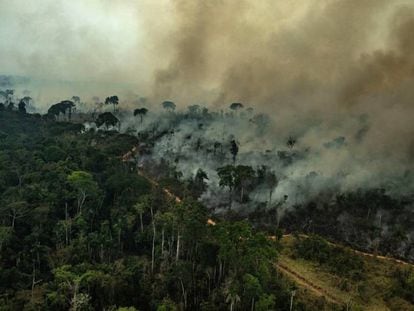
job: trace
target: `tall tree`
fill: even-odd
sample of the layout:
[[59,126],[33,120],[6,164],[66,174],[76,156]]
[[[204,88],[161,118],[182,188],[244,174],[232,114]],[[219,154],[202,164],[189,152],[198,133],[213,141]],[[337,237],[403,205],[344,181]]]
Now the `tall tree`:
[[232,194],[235,184],[235,171],[234,166],[230,165],[226,165],[226,166],[218,168],[217,171],[219,178],[219,183],[220,187],[227,187],[229,188],[230,206],[231,208],[232,198]]
[[104,113],[98,115],[98,117],[95,122],[98,128],[99,127],[103,126],[104,124],[107,130],[109,126],[113,126],[113,127],[117,125],[117,123],[119,127],[120,122],[118,118],[115,117],[112,113],[108,112],[104,112]]
[[0,209],[0,213],[9,217],[10,218],[11,228],[14,229],[17,221],[18,220],[22,218],[26,217],[30,214],[31,210],[30,210],[27,202],[25,201],[20,200],[18,201],[14,201],[6,205],[2,208]]
[[232,155],[233,159],[233,164],[235,164],[237,155],[239,150],[239,148],[235,140],[232,140],[230,143],[230,151]]
[[18,106],[18,108],[19,112],[25,114],[26,112],[26,103],[22,100],[20,100]]
[[206,172],[201,169],[198,169],[195,175],[194,180],[194,190],[197,197],[201,195],[206,189],[207,185],[206,180],[208,180],[208,177]]
[[164,101],[162,104],[163,108],[168,111],[174,111],[176,107],[175,103],[171,101]]
[[72,110],[75,106],[73,102],[69,100],[65,100],[51,106],[48,110],[48,115],[58,118],[60,114],[62,114],[66,115],[66,111],[67,112],[69,113],[69,121],[71,120]]
[[116,107],[119,103],[119,99],[118,96],[114,95],[112,96],[110,96],[105,99],[105,105],[111,105],[109,104],[113,105],[113,109],[114,113],[116,111]]
[[269,194],[268,206],[269,205],[270,205],[272,201],[272,196],[275,189],[278,184],[278,180],[274,172],[271,170],[266,166],[262,166],[257,172],[258,182],[264,185],[267,190],[268,188]]
[[237,186],[240,191],[240,202],[243,203],[246,186],[247,187],[250,181],[250,184],[255,175],[255,173],[252,167],[249,166],[239,165],[234,168],[234,182],[235,186]]
[[67,110],[68,112],[68,117],[69,121],[71,121],[72,113],[72,111],[75,106],[74,102],[73,102],[69,100],[65,100],[61,102],[60,103],[61,107],[62,105],[62,110],[66,113]]
[[239,103],[233,103],[230,105],[230,109],[234,111],[237,111],[243,108],[243,104]]
[[33,103],[33,99],[29,96],[25,96],[20,100],[24,102],[26,110],[28,110],[28,108],[30,109]]
[[78,213],[81,214],[82,212],[82,208],[87,198],[93,196],[97,196],[99,188],[97,184],[94,180],[93,177],[90,173],[83,171],[73,171],[67,178],[69,182],[72,186],[77,192],[77,203]]
[[148,110],[147,108],[139,108],[134,110],[134,116],[135,116],[139,115],[140,117],[140,121],[142,124],[143,119],[143,115],[144,116],[147,114]]

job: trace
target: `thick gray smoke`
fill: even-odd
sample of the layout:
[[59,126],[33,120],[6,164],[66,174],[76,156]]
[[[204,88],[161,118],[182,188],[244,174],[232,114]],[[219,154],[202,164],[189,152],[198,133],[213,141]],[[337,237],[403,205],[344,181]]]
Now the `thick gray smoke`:
[[[307,156],[279,172],[288,178],[279,183],[275,198],[294,191],[310,172],[317,172],[319,177],[308,186],[300,186],[314,193],[325,186],[340,184],[340,188],[368,187],[392,182],[394,191],[406,192],[411,189],[414,152],[414,87],[414,4],[409,0],[317,0],[272,1],[234,0],[191,1],[187,0],[139,1],[59,1],[44,0],[31,4],[22,1],[0,2],[0,68],[7,73],[35,77],[32,91],[37,103],[45,108],[52,103],[78,94],[86,102],[93,96],[119,95],[123,107],[147,106],[150,112],[144,123],[157,118],[160,104],[165,99],[174,100],[180,108],[197,103],[218,111],[236,101],[268,115],[271,121],[261,134],[253,133],[248,119],[236,123],[219,117],[206,129],[198,130],[195,123],[179,123],[181,133],[194,132],[207,142],[222,136],[225,141],[232,135],[240,142],[240,161],[255,164],[265,160],[255,155],[266,149],[276,152],[283,149],[288,136],[296,137],[298,152],[308,150]],[[206,162],[187,154],[179,134],[162,141],[156,147],[159,156],[168,156],[171,145],[179,152],[186,154],[187,162],[180,163],[182,170],[192,170]],[[142,126],[137,120],[124,120],[123,127]],[[276,170],[278,163],[268,160],[267,164]],[[302,190],[296,191],[294,197],[306,196]],[[173,126],[163,119],[164,128]]]
[[[343,190],[386,185],[395,192],[409,193],[413,190],[412,175],[414,160],[413,84],[414,66],[414,5],[409,1],[254,1],[220,1],[198,2],[181,0],[173,2],[173,15],[176,22],[170,36],[161,41],[159,47],[170,61],[162,68],[155,71],[152,96],[159,101],[166,98],[175,99],[181,104],[206,103],[220,110],[232,102],[239,101],[269,115],[273,121],[262,135],[252,135],[250,122],[232,123],[225,119],[220,122],[231,126],[215,124],[213,133],[209,130],[200,131],[204,140],[233,135],[241,142],[241,152],[249,155],[240,160],[250,164],[267,164],[286,177],[277,186],[275,199],[286,194],[302,199],[327,187],[336,187]],[[289,134],[298,139],[297,149],[308,150],[306,157],[285,169],[275,167],[277,161],[265,161],[254,156],[254,152],[268,149],[275,152],[282,150]],[[164,156],[169,154],[170,147],[184,154],[182,137],[176,136],[158,146],[157,153]],[[184,171],[209,162],[186,153],[184,158],[189,159],[180,166]],[[195,126],[187,123],[180,133],[198,132]],[[305,177],[315,171],[319,177],[309,182]],[[343,145],[334,145],[343,138]]]
[[[274,206],[283,202],[282,210],[325,196],[323,201],[333,200],[338,194],[359,189],[384,188],[390,196],[412,195],[414,191],[414,177],[409,165],[382,154],[369,154],[365,146],[371,123],[366,115],[351,116],[336,125],[318,122],[308,123],[306,127],[296,124],[282,131],[276,130],[278,119],[272,120],[247,108],[235,112],[227,108],[220,112],[203,112],[201,108],[193,112],[150,112],[141,121],[139,117],[123,117],[122,131],[145,133],[159,137],[151,151],[151,158],[159,163],[165,160],[179,172],[183,174],[182,178],[184,182],[194,177],[200,168],[208,174],[208,188],[201,198],[206,205],[211,207],[228,206],[228,189],[219,187],[218,168],[234,163],[230,152],[231,140],[237,141],[239,149],[235,165],[249,165],[257,170],[264,166],[276,175],[278,182],[271,190],[265,186],[257,186],[249,194],[250,202],[242,205],[233,200],[233,208],[251,211],[262,202],[267,206]],[[286,143],[293,138],[296,142],[293,146]],[[269,190],[273,193],[269,203]],[[147,160],[143,157],[139,161]]]
[[349,136],[354,128],[351,120],[365,114],[367,121],[363,147],[353,151],[368,157],[384,156],[395,160],[394,164],[412,165],[414,144],[413,100],[414,30],[414,5],[409,1],[288,1],[221,1],[195,2],[182,0],[173,2],[177,22],[176,31],[163,45],[171,54],[168,66],[155,72],[154,94],[160,99],[168,97],[186,103],[207,101],[219,108],[237,100],[266,112],[276,120],[276,133],[292,131],[306,132],[310,125],[319,123],[324,135],[333,129]]

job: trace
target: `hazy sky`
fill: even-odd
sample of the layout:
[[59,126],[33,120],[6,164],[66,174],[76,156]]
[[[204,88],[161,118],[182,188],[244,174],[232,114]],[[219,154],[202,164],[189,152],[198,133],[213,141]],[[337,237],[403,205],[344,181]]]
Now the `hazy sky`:
[[[307,57],[306,53],[321,52],[328,65],[331,57],[357,57],[359,53],[383,47],[387,29],[388,21],[395,8],[402,3],[412,3],[412,1],[354,0],[335,1],[331,0],[265,0],[261,1],[231,0],[194,1],[172,0],[71,0],[16,0],[12,1],[0,0],[0,73],[30,75],[67,80],[80,80],[136,82],[152,82],[154,73],[181,57],[187,57],[191,67],[200,69],[197,77],[204,86],[222,79],[223,71],[233,66],[233,62],[254,57],[261,61],[264,56],[262,48],[274,54],[285,59],[279,62],[300,62]],[[193,75],[192,68],[184,68],[187,72],[180,75]],[[309,42],[314,37],[316,46],[310,50]],[[343,43],[352,45],[337,53]],[[364,34],[369,26],[370,36]],[[351,51],[355,54],[341,55]],[[195,45],[186,48],[187,43]],[[193,36],[201,37],[194,40]]]
[[146,67],[143,63],[147,53],[143,47],[145,39],[144,30],[140,13],[146,2],[136,1],[103,1],[89,0],[85,1],[43,0],[26,0],[8,1],[0,0],[0,66],[2,73],[29,75],[44,77],[54,77],[66,80],[104,80],[127,81],[132,78],[140,79],[136,71]]
[[414,18],[414,2],[410,0],[219,0],[202,1],[182,0],[16,0],[10,1],[0,0],[0,74],[16,74],[71,81],[103,81],[109,83],[131,83],[137,92],[158,100],[170,98],[180,103],[203,102],[219,105],[238,100],[273,110],[277,101],[279,108],[297,106],[305,110],[326,109],[326,105],[353,106],[365,96],[365,102],[373,101],[371,95],[384,97],[383,91],[395,91],[412,79]]

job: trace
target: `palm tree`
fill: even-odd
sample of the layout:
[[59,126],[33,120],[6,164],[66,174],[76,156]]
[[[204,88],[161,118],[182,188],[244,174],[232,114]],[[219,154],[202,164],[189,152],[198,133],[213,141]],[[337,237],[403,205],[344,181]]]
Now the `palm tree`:
[[134,110],[134,116],[135,116],[139,115],[140,117],[140,121],[142,124],[143,118],[143,116],[147,114],[148,110],[149,109],[143,108],[139,108]]
[[119,100],[118,96],[114,95],[109,97],[108,96],[105,100],[105,103],[106,105],[111,104],[113,105],[113,109],[115,113],[115,106],[119,104]]
[[143,203],[141,202],[139,202],[135,204],[134,207],[137,213],[139,214],[140,218],[140,224],[141,232],[142,234],[144,229],[143,224],[143,214],[145,211],[145,207]]
[[237,292],[238,287],[236,282],[233,280],[231,279],[227,281],[224,290],[224,292],[226,296],[226,303],[230,303],[230,311],[232,311],[234,310],[234,306],[241,301],[241,299]]

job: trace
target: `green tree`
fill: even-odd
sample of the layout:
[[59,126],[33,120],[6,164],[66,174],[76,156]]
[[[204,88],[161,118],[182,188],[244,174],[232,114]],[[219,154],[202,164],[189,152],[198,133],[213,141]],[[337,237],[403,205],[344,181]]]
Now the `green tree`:
[[99,127],[103,126],[104,124],[107,130],[109,126],[113,126],[113,127],[117,125],[117,123],[119,127],[120,122],[118,118],[115,117],[112,113],[108,112],[104,112],[104,113],[98,115],[98,117],[95,122],[98,128]]
[[22,100],[20,100],[18,106],[18,108],[19,112],[25,114],[26,112],[26,103]]
[[251,304],[251,311],[255,310],[255,302],[257,298],[261,295],[262,291],[262,287],[259,280],[254,276],[248,273],[243,276],[243,279],[244,295],[250,300]]
[[2,251],[3,245],[6,245],[10,240],[12,236],[12,231],[13,227],[5,226],[0,226],[0,252]]
[[235,306],[242,301],[239,295],[240,287],[237,281],[231,278],[230,278],[225,282],[224,292],[226,299],[226,304],[227,302],[230,306],[230,311],[233,311]]
[[267,294],[265,293],[261,295],[256,305],[256,311],[268,311],[275,310],[275,296],[272,294]]
[[98,194],[99,188],[97,184],[94,180],[92,175],[90,173],[83,171],[73,171],[67,178],[72,187],[78,192],[77,199],[77,209],[79,214],[82,214],[82,208],[85,202],[88,197],[95,196]]
[[16,224],[17,220],[27,217],[30,214],[31,210],[30,210],[27,202],[25,201],[19,200],[21,201],[13,201],[5,206],[1,211],[3,215],[9,216],[11,224],[11,228],[14,229]]
[[243,202],[245,189],[248,185],[250,181],[250,184],[255,175],[255,173],[252,167],[249,166],[239,165],[234,168],[234,185],[238,187],[240,190],[240,202]]

